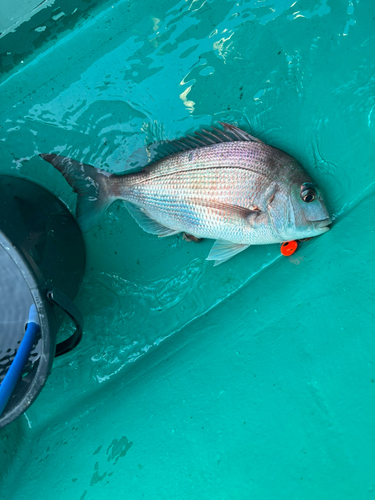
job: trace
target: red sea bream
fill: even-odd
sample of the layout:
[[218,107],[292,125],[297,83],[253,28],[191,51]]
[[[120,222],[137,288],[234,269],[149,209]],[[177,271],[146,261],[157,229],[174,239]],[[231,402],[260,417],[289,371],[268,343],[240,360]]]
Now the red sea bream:
[[223,131],[215,128],[198,132],[194,135],[176,141],[166,142],[154,146],[151,161],[141,170],[122,175],[114,175],[68,158],[52,154],[41,154],[43,158],[60,171],[78,194],[77,209],[78,220],[83,230],[88,230],[108,206],[117,199],[124,200],[129,211],[136,221],[146,232],[163,237],[183,233],[199,238],[208,238],[216,240],[207,259],[215,261],[216,266],[252,245],[275,243],[316,236],[326,232],[331,221],[319,188],[293,156],[268,145],[230,124],[222,123]]

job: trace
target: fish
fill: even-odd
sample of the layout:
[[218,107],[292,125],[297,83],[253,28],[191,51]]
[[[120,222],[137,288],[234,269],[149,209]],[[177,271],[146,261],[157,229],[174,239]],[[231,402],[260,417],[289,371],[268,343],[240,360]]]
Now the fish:
[[285,152],[269,145],[232,124],[218,122],[221,128],[213,127],[200,130],[181,139],[154,144],[147,149],[148,159],[133,170],[140,156],[136,154],[130,156],[124,168],[125,174],[111,174],[103,170],[66,157],[54,154],[40,154],[42,158],[53,165],[60,172],[78,195],[76,212],[78,221],[83,231],[89,230],[110,205],[117,199],[121,199],[131,215],[144,231],[162,237],[185,233],[197,241],[203,238],[216,240],[207,258],[218,266],[252,245],[271,244],[317,236],[327,232],[332,221],[325,204],[321,190],[296,159]]

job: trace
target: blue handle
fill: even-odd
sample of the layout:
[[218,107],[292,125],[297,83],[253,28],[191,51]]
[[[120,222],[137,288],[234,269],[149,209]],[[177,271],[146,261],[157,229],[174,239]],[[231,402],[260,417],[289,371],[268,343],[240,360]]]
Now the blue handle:
[[23,338],[19,348],[13,361],[0,386],[0,417],[9,400],[19,379],[21,376],[25,365],[28,360],[37,334],[40,328],[38,321],[38,315],[34,304],[30,307],[29,314],[29,321]]

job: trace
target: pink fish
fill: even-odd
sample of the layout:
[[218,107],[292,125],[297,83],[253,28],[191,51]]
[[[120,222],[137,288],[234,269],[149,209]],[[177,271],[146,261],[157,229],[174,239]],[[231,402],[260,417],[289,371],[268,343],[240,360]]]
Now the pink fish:
[[207,258],[215,261],[216,266],[252,245],[275,243],[316,236],[328,231],[331,221],[319,187],[292,156],[257,139],[233,125],[221,123],[223,130],[215,128],[201,131],[182,139],[163,143],[152,147],[153,154],[150,162],[140,170],[122,175],[111,175],[104,171],[68,158],[52,154],[40,154],[43,158],[61,172],[78,195],[77,216],[83,231],[92,227],[107,207],[117,199],[123,199],[131,215],[146,232],[164,237],[184,232],[198,238],[210,238],[216,240]]

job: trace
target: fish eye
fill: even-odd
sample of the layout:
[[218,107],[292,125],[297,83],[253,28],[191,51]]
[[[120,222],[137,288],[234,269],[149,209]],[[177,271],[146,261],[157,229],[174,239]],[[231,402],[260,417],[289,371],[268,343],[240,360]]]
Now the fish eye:
[[304,202],[309,203],[313,201],[316,197],[316,191],[312,188],[305,189],[307,188],[305,188],[301,191],[300,196],[301,198]]

